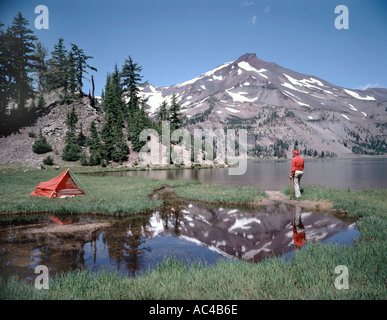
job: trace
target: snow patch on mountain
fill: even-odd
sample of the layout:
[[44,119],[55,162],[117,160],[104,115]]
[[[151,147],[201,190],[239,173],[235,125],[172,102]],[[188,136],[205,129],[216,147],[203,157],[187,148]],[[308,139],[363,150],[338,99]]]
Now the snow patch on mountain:
[[321,96],[317,96],[317,95],[312,94],[310,95],[316,98],[327,100],[327,98]]
[[371,96],[361,97],[358,93],[347,89],[343,89],[346,93],[357,99],[364,100],[374,100],[375,102],[375,98]]
[[[246,71],[250,71],[258,73],[261,76],[267,79],[269,78],[266,75],[262,74],[263,72],[267,71],[267,70],[263,68],[259,70],[258,70],[250,65],[249,63],[245,61],[242,61],[238,63],[238,66],[242,69]],[[238,69],[238,74],[240,74],[239,71]]]
[[325,85],[320,81],[311,77],[309,79],[310,82],[315,83],[320,86],[323,87],[325,87]]
[[313,78],[307,79],[298,80],[284,73],[283,74],[291,83],[291,84],[299,86],[304,87],[311,89],[314,89],[321,90],[321,88],[311,84],[311,83],[315,83],[321,86],[323,86],[322,82]]
[[233,113],[239,113],[240,111],[230,107],[226,107],[224,108]]
[[218,71],[224,68],[233,63],[233,60],[232,62],[228,62],[223,64],[216,68],[203,74],[202,76],[201,74],[201,77],[210,76],[214,74]]
[[310,107],[310,105],[302,102],[296,101],[299,105],[304,106]]
[[242,95],[247,94],[249,93],[245,92],[239,92],[235,93],[230,91],[234,89],[234,86],[233,88],[225,90],[231,97],[232,98],[234,102],[253,102],[257,100],[259,98],[257,97],[251,99],[244,96]]
[[181,87],[191,84],[192,84],[199,80],[202,76],[198,76],[200,77],[197,77],[193,79],[186,81],[176,85],[176,87],[180,88]]
[[282,83],[281,85],[295,91],[299,91],[298,92],[309,94],[307,93],[309,92],[295,88],[292,84],[285,82],[286,83]]
[[349,104],[349,108],[354,111],[358,111],[358,109],[357,109],[351,104]]
[[[218,71],[226,67],[232,63],[233,62],[227,62],[214,69],[199,76],[195,78],[181,83],[176,85],[176,87],[180,88],[181,87],[192,84],[201,79],[205,77],[214,76],[212,77],[216,80],[222,80],[223,78],[222,76],[218,77],[217,78],[214,74]],[[208,79],[208,81],[213,81],[213,79]]]
[[350,120],[349,117],[343,114],[340,115],[343,116],[345,119]]
[[290,95],[290,96],[295,98],[299,100],[301,100],[299,97],[285,90],[282,92],[286,94],[286,95]]
[[170,96],[164,97],[162,92],[158,90],[156,90],[153,86],[149,86],[149,87],[151,91],[150,92],[146,92],[142,91],[142,97],[147,100],[148,98],[147,103],[150,108],[150,112],[153,113],[158,109],[164,100],[168,101],[170,98]]

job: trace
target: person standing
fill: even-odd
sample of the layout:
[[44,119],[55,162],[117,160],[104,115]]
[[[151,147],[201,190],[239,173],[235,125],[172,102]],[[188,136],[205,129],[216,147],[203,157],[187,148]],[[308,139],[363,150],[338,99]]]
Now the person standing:
[[291,174],[290,179],[293,179],[294,188],[295,190],[295,195],[298,199],[301,195],[300,186],[300,182],[302,175],[303,177],[304,165],[304,160],[299,155],[299,151],[294,149],[293,154],[293,158],[291,164]]

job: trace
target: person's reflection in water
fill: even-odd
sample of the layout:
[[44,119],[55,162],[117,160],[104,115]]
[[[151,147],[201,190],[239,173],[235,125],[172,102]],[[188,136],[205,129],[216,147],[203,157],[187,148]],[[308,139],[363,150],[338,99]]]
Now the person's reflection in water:
[[294,221],[290,222],[292,223],[293,233],[294,244],[296,245],[296,250],[299,251],[306,241],[306,238],[305,229],[301,219],[301,207],[296,206],[295,210],[295,214]]

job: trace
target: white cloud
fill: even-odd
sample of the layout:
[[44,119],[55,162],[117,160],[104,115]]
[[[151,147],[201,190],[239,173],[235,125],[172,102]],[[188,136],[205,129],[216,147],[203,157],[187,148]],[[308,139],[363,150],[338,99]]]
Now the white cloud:
[[242,7],[246,7],[249,6],[254,5],[254,2],[251,2],[245,1],[242,3]]
[[265,9],[262,11],[266,14],[268,14],[270,11],[270,5],[267,5]]
[[250,21],[250,25],[251,24],[253,25],[257,23],[256,22],[257,17],[256,15],[252,17]]
[[377,83],[368,83],[365,85],[360,85],[355,89],[365,90],[369,88],[374,88],[379,87],[379,84]]

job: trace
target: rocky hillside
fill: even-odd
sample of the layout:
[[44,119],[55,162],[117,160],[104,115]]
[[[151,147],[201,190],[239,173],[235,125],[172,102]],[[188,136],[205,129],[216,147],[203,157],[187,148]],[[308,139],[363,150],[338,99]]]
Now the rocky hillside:
[[[51,156],[54,160],[54,165],[58,166],[79,166],[81,161],[67,162],[62,160],[62,155],[68,128],[66,124],[67,115],[74,107],[78,118],[77,127],[77,133],[79,133],[82,124],[82,131],[85,136],[90,137],[90,125],[93,120],[99,133],[105,122],[105,114],[98,98],[98,102],[95,108],[91,106],[90,100],[87,96],[73,100],[71,103],[63,103],[61,89],[44,94],[45,106],[39,110],[37,119],[32,125],[20,128],[18,131],[6,137],[0,137],[0,146],[1,150],[0,159],[0,165],[4,167],[26,167],[41,168],[43,161],[47,156]],[[145,166],[149,163],[152,165],[170,165],[162,155],[165,150],[164,146],[152,139],[147,145],[153,150],[161,150],[157,153],[151,153],[144,156],[132,149],[129,141],[128,144],[130,152],[127,161],[120,163],[111,162],[110,165],[114,167],[119,166],[126,167]],[[39,136],[40,130],[47,141],[52,147],[53,151],[43,154],[37,154],[32,151],[32,146],[36,138]],[[180,157],[182,165],[190,162],[191,154],[180,145],[171,146],[176,156]],[[212,161],[204,161],[202,155],[199,150],[201,164],[208,165],[212,164]],[[89,152],[87,147],[81,147],[87,156]]]
[[[39,118],[30,126],[21,128],[20,130],[7,137],[0,138],[0,146],[1,150],[0,159],[1,164],[9,166],[27,165],[32,166],[40,166],[45,158],[49,155],[54,159],[54,164],[60,165],[65,163],[61,158],[62,151],[65,143],[65,138],[67,130],[67,126],[65,123],[67,114],[74,106],[79,119],[78,125],[82,124],[84,134],[89,136],[89,128],[92,121],[94,120],[98,129],[102,128],[103,116],[103,112],[91,107],[88,96],[68,104],[60,104],[61,97],[60,90],[56,90],[44,95],[45,105],[39,112]],[[53,151],[46,154],[35,154],[32,150],[32,146],[35,140],[32,135],[38,137],[40,129],[53,149]]]
[[273,156],[274,146],[285,146],[282,151],[289,156],[296,140],[300,149],[317,150],[320,155],[322,151],[342,156],[357,154],[378,154],[387,153],[387,89],[352,90],[340,87],[314,76],[302,74],[275,64],[258,59],[255,54],[245,54],[235,61],[225,63],[191,80],[169,87],[158,87],[148,84],[142,91],[143,97],[148,99],[148,104],[151,112],[155,113],[163,100],[170,101],[172,95],[176,94],[186,118],[183,125],[191,131],[195,128],[244,128],[248,130],[248,142],[251,156]]

